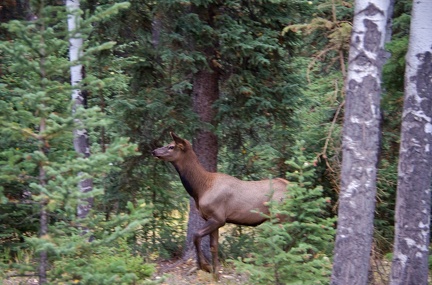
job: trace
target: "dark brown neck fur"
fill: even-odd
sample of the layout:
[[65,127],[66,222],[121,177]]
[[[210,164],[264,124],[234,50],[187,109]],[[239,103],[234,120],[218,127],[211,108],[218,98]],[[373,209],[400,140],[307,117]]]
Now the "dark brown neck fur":
[[179,175],[183,185],[191,197],[193,197],[198,207],[199,204],[199,199],[205,191],[211,187],[212,180],[210,172],[206,171],[202,165],[200,164],[196,155],[190,148],[189,150],[185,151],[184,156],[181,160],[172,162]]

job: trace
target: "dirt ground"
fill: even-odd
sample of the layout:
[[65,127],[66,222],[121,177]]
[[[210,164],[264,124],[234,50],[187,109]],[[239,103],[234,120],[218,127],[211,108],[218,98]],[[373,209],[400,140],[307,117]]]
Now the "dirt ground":
[[[222,284],[220,285],[248,284],[246,276],[235,272],[234,268],[227,266],[221,266],[220,275],[220,279],[217,281],[213,280],[212,275],[203,271],[197,269],[193,260],[184,261],[180,259],[181,260],[163,260],[156,263],[156,268],[157,270],[153,276],[152,280],[162,282],[159,284],[168,285],[201,285]],[[13,277],[4,280],[0,280],[0,285],[39,285],[38,279],[34,276],[18,276],[17,277]]]
[[244,284],[248,284],[246,275],[237,273],[230,265],[222,266],[219,272],[221,278],[217,281],[213,280],[212,274],[196,269],[195,261],[191,260],[185,261],[181,260],[169,260],[158,262],[157,267],[157,272],[155,275],[154,279],[163,279],[161,284],[168,285],[202,285],[221,284],[225,285]]

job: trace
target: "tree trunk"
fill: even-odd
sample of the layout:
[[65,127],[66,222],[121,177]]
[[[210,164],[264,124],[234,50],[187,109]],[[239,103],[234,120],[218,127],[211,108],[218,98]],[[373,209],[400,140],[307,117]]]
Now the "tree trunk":
[[[79,31],[80,26],[79,0],[67,0],[66,5],[68,13],[68,30],[70,34],[69,42],[70,46],[69,50],[70,60],[73,63],[78,61],[82,58],[83,39]],[[74,148],[77,153],[87,158],[90,156],[90,148],[88,135],[86,130],[79,119],[75,119],[74,139],[73,140]],[[72,89],[72,98],[73,106],[72,111],[75,115],[79,108],[84,108],[86,104],[86,97],[84,92],[77,88]],[[82,64],[77,64],[70,67],[71,75],[71,85],[76,88],[81,82],[84,76]],[[77,217],[81,219],[86,217],[91,209],[93,204],[93,198],[86,198],[81,200],[77,207]],[[85,193],[90,192],[93,188],[93,184],[92,180],[87,178],[81,180],[78,186],[81,193]]]
[[401,140],[398,170],[398,182],[395,221],[395,240],[391,279],[390,284],[413,285],[428,283],[428,251],[430,235],[431,192],[430,194],[432,158],[432,40],[432,2],[428,0],[413,1],[409,45],[405,76],[405,95],[401,131]]
[[[48,234],[48,230],[49,218],[47,206],[49,198],[45,196],[40,202],[40,210],[39,214],[40,221],[39,238],[46,238]],[[48,254],[47,250],[45,249],[40,252],[39,269],[39,284],[46,284],[48,281],[47,273],[49,265]],[[47,78],[46,68],[45,70],[46,58],[45,42],[44,35],[40,39],[40,48],[39,52],[40,56],[39,67],[40,65],[41,87],[42,90],[46,89],[45,83],[44,83]],[[38,168],[39,170],[39,183],[41,187],[45,187],[47,183],[46,171],[44,167],[45,163],[39,162]],[[39,136],[39,151],[45,155],[43,156],[47,156],[49,151],[49,144],[46,139],[46,137],[42,135],[43,136]],[[46,123],[46,118],[42,117],[41,116],[39,124],[39,133],[42,134],[46,131],[47,124]],[[43,35],[46,29],[45,23],[43,20],[39,28],[39,32]],[[41,103],[45,105],[44,99]]]
[[[48,254],[46,250],[44,250],[40,252],[39,261],[39,284],[46,284],[48,281],[47,277],[48,265]],[[48,231],[48,214],[46,208],[46,203],[45,201],[41,203],[40,216],[40,228],[39,237],[43,238],[47,235]]]
[[[212,124],[215,115],[215,111],[212,106],[219,96],[219,90],[218,86],[219,80],[219,73],[209,70],[202,70],[194,74],[193,91],[193,109],[198,115],[201,122]],[[207,171],[216,172],[217,168],[217,163],[218,145],[216,135],[209,131],[203,130],[198,130],[196,137],[193,141],[193,148],[197,155],[200,162]],[[196,254],[193,242],[193,233],[197,232],[205,223],[204,219],[200,217],[194,201],[191,197],[190,202],[190,208],[187,234],[185,251],[183,255],[183,259],[196,258]],[[209,238],[207,235],[201,242],[203,251],[206,257],[210,259],[210,247]]]
[[[197,114],[202,125],[206,124],[210,125],[214,124],[214,119],[216,112],[213,107],[214,102],[219,98],[219,82],[220,74],[213,65],[213,60],[216,56],[217,41],[213,41],[213,46],[206,45],[206,47],[198,46],[194,43],[195,48],[201,51],[207,59],[208,67],[204,67],[193,75],[193,88],[192,92],[193,100],[193,109]],[[193,141],[193,148],[197,155],[200,162],[207,171],[216,172],[217,168],[217,159],[218,149],[217,136],[207,129],[207,126],[199,126],[195,138]],[[185,251],[182,258],[187,259],[196,256],[193,241],[193,234],[204,226],[204,220],[198,213],[194,200],[191,198]],[[213,17],[218,6],[212,5],[202,6],[191,5],[191,12],[196,13],[202,21],[213,27]],[[201,245],[204,254],[210,261],[210,248],[209,235],[202,239]]]
[[162,29],[163,24],[162,19],[162,14],[159,12],[157,10],[153,16],[151,26],[152,36],[152,40],[151,40],[153,48],[158,49],[159,47],[160,41],[160,37]]
[[[40,209],[39,216],[40,220],[39,237],[43,239],[47,237],[48,233],[49,215],[46,207],[48,202],[48,198],[44,198],[40,203]],[[48,280],[47,275],[48,267],[49,269],[48,252],[44,250],[40,252],[39,259],[39,284],[47,284]],[[45,169],[43,163],[39,163],[39,184],[43,187],[45,187],[47,183],[46,178],[46,174]],[[48,149],[45,147],[47,144],[44,138],[40,138],[40,142],[43,147],[40,147],[40,151],[47,155]],[[45,123],[45,119],[41,119],[41,122],[39,128],[41,133],[45,132],[46,127]],[[42,74],[45,74],[44,70],[42,70]]]
[[380,140],[380,110],[381,74],[386,54],[384,50],[389,12],[391,7],[391,0],[356,0],[355,5],[353,29],[349,54],[349,63],[346,84],[346,95],[345,114],[343,132],[343,155],[338,215],[338,224],[331,284],[367,284],[368,277],[369,263],[373,232],[373,220],[375,204],[376,184],[376,177]]

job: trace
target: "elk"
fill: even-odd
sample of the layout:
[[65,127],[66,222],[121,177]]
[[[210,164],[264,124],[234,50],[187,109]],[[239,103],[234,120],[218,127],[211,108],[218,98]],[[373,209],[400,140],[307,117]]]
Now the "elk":
[[[257,181],[244,181],[223,173],[209,172],[200,164],[190,142],[171,132],[171,136],[174,141],[165,146],[152,151],[153,156],[173,164],[179,175],[185,189],[194,200],[199,213],[206,222],[204,226],[197,232],[193,234],[194,245],[196,249],[198,268],[211,273],[217,278],[219,265],[218,254],[218,229],[228,223],[250,226],[257,226],[267,219],[259,213],[269,214],[267,203],[270,199],[281,202],[286,196],[288,181],[280,178]],[[201,240],[205,235],[210,235],[210,248],[213,267],[208,262],[201,249]]]

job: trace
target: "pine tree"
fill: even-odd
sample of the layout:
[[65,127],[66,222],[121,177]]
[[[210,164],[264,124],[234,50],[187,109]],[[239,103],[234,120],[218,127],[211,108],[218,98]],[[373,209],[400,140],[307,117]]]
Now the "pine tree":
[[315,168],[313,163],[309,162],[304,155],[304,142],[298,142],[293,151],[294,155],[287,163],[291,170],[287,175],[290,181],[288,188],[290,197],[280,205],[275,202],[269,204],[270,210],[269,221],[259,226],[256,240],[257,251],[251,254],[251,258],[245,258],[244,263],[235,262],[239,269],[249,273],[253,284],[328,284],[331,272],[331,263],[330,259],[332,248],[332,243],[335,231],[334,226],[335,219],[327,217],[326,212],[330,202],[328,197],[323,197],[322,187],[314,185]]
[[[171,104],[177,104],[175,97],[189,95],[187,111],[192,108],[198,115],[189,117],[188,121],[194,134],[196,147],[206,149],[201,156],[203,164],[211,164],[208,170],[215,170],[218,145],[215,134],[224,138],[223,142],[231,147],[233,169],[226,171],[237,176],[246,176],[238,171],[243,162],[240,150],[250,138],[254,144],[273,144],[269,137],[279,136],[287,139],[286,124],[291,121],[292,110],[296,104],[297,96],[300,92],[297,87],[298,80],[289,67],[290,51],[295,41],[295,36],[288,34],[281,36],[280,32],[285,22],[294,22],[299,12],[309,5],[295,2],[278,1],[261,3],[252,2],[247,5],[240,5],[235,1],[222,2],[218,1],[197,2],[171,1],[160,1],[155,7],[157,18],[161,31],[158,38],[159,46],[169,47],[159,52],[160,58],[170,69],[163,72],[173,74],[168,94]],[[285,171],[276,168],[271,170],[278,176]],[[279,144],[273,148],[283,149]]]
[[[47,5],[42,1],[32,1],[34,17],[31,21],[11,21],[5,25],[13,40],[1,42],[3,76],[0,88],[1,131],[3,143],[0,148],[0,162],[2,169],[0,179],[1,201],[7,206],[0,211],[2,216],[11,216],[3,211],[14,205],[20,214],[35,217],[33,223],[39,227],[37,235],[30,232],[10,232],[10,239],[24,241],[39,259],[31,261],[20,270],[38,272],[39,284],[83,281],[82,284],[105,284],[100,280],[120,280],[126,283],[131,283],[149,276],[150,268],[140,277],[135,264],[132,270],[126,266],[123,271],[112,271],[96,272],[90,264],[101,266],[112,261],[108,257],[131,259],[131,253],[115,250],[118,237],[127,237],[132,230],[147,222],[148,210],[144,207],[136,207],[130,202],[125,212],[114,219],[107,221],[98,212],[90,212],[86,218],[77,220],[76,206],[84,199],[100,199],[107,182],[106,177],[112,171],[117,171],[125,155],[134,155],[135,145],[129,143],[127,138],[118,136],[114,133],[109,146],[102,150],[97,141],[101,127],[108,128],[113,124],[97,107],[81,108],[72,113],[71,92],[68,75],[70,64],[67,58],[68,45],[66,29],[66,11],[64,6]],[[92,143],[92,157],[86,158],[75,152],[72,145],[73,129],[87,128]],[[83,35],[88,32],[89,24],[100,18],[108,17],[126,5],[118,4],[101,11],[87,19]],[[109,78],[99,79],[90,73],[86,81],[81,82],[89,92],[99,92]],[[80,61],[84,64],[91,65],[93,58],[93,53],[111,48],[112,43],[95,46],[87,46]],[[78,186],[81,179],[93,179],[94,189],[85,193],[79,191]],[[95,242],[89,243],[89,234],[82,235],[81,227],[89,229]],[[102,259],[99,254],[104,251],[111,252]]]

